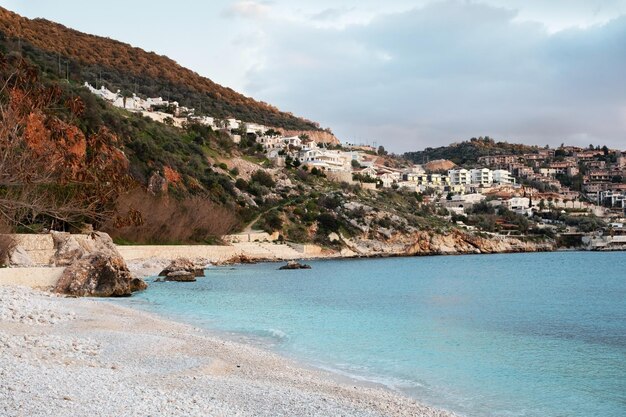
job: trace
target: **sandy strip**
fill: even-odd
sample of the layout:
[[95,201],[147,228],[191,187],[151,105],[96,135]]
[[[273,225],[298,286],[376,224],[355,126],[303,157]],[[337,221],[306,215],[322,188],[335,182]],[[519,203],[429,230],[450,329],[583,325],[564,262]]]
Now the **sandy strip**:
[[419,405],[413,400],[383,389],[367,387],[350,381],[341,381],[331,374],[305,368],[289,360],[257,348],[224,340],[192,326],[164,320],[144,312],[116,306],[101,300],[65,298],[21,287],[0,286],[0,415],[7,416],[448,416],[452,414]]

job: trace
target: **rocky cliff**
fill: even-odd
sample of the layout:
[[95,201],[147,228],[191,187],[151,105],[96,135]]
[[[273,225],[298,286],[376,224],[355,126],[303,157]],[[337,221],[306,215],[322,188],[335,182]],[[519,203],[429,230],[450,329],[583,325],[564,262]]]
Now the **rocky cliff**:
[[295,136],[306,135],[317,143],[321,143],[332,144],[336,145],[340,144],[340,140],[333,134],[327,131],[318,131],[312,130],[308,131],[300,130],[284,130],[283,133],[286,136]]
[[349,250],[357,256],[408,256],[431,255],[474,254],[529,252],[551,251],[555,249],[554,241],[548,240],[528,240],[514,237],[481,235],[474,234],[455,229],[442,233],[435,233],[427,231],[419,231],[406,234],[396,234],[387,240],[375,239],[369,239],[365,237],[349,238],[343,238],[343,241]]

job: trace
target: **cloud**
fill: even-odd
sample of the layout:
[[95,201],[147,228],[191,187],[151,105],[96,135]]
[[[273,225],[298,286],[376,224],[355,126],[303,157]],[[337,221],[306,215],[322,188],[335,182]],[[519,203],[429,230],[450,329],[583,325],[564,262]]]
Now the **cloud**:
[[540,144],[574,142],[586,145],[590,142],[624,147],[626,137],[622,109],[626,107],[626,42],[626,17],[620,17],[605,24],[552,32],[544,25],[519,19],[519,13],[511,9],[470,2],[447,1],[434,3],[404,12],[380,15],[368,23],[335,28],[276,20],[265,26],[265,39],[262,52],[265,64],[247,72],[246,92],[284,108],[311,118],[331,127],[345,140],[375,141],[397,151],[416,149],[481,135]]
[[223,11],[223,16],[231,18],[238,17],[256,19],[264,18],[270,13],[271,8],[268,2],[259,2],[251,0],[243,0],[235,3]]

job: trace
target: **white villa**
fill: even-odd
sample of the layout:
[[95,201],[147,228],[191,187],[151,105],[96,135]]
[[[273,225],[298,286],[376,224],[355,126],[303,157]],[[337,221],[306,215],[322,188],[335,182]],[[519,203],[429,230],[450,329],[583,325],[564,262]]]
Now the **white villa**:
[[467,184],[471,184],[471,173],[466,169],[462,168],[460,169],[448,170],[448,176],[450,179],[450,183],[454,185]]
[[505,184],[514,184],[515,180],[509,171],[505,170],[491,170],[487,168],[469,170],[461,168],[461,169],[448,170],[448,175],[451,185],[481,185],[486,186],[494,183]]
[[470,172],[470,180],[472,184],[488,185],[493,183],[493,174],[491,170],[486,168],[480,169],[472,169]]
[[515,184],[515,179],[508,170],[494,170],[493,173],[493,181],[494,183],[505,184]]
[[194,109],[190,109],[185,107],[180,107],[178,101],[171,102],[164,100],[160,97],[143,99],[134,94],[130,97],[125,97],[121,95],[120,90],[114,93],[103,86],[99,89],[93,88],[87,81],[83,84],[89,91],[95,95],[100,97],[105,100],[110,102],[117,107],[133,111],[149,111],[158,106],[166,106],[171,105],[180,113],[193,113]]

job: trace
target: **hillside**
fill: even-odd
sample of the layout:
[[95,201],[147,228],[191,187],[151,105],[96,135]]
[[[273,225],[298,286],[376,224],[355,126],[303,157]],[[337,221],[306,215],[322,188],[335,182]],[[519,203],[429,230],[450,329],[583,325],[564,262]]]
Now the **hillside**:
[[44,73],[54,74],[63,78],[67,77],[80,84],[86,81],[109,87],[112,91],[119,90],[128,95],[132,93],[153,97],[160,96],[177,101],[182,105],[195,108],[203,114],[221,118],[233,117],[242,120],[285,129],[305,131],[321,130],[317,123],[280,111],[267,103],[259,102],[220,85],[180,65],[170,59],[112,39],[85,34],[44,19],[27,19],[0,7],[0,49],[5,53],[13,51],[21,53],[41,68]]
[[[371,190],[352,178],[354,154],[335,145],[332,150],[324,147],[325,156],[344,160],[347,177],[334,178],[331,164],[318,167],[304,163],[300,152],[309,152],[291,143],[292,138],[241,134],[237,143],[232,134],[189,118],[178,124],[155,121],[139,112],[120,108],[100,98],[83,86],[85,74],[105,71],[109,80],[115,75],[121,83],[138,82],[145,90],[166,84],[166,89],[175,87],[181,104],[192,102],[201,96],[216,106],[220,103],[242,111],[234,116],[267,124],[283,123],[283,131],[323,140],[330,133],[315,129],[314,125],[239,95],[177,66],[169,60],[111,40],[81,34],[50,22],[24,19],[4,10],[0,14],[0,132],[0,232],[86,231],[91,227],[110,233],[119,243],[218,243],[227,234],[251,228],[277,234],[280,241],[317,244],[359,255],[466,252],[479,250],[492,251],[484,241],[477,250],[470,234],[463,232],[432,194],[433,190],[403,189],[397,186]],[[462,221],[473,227],[492,232],[500,230],[500,222],[516,228],[520,233],[533,230],[522,216],[505,210],[471,213]],[[500,149],[501,145],[482,139],[463,144],[450,147],[463,152],[442,157],[453,160],[482,148]],[[392,155],[377,155],[377,168],[399,171],[406,162]],[[282,158],[272,157],[263,146],[268,139],[282,141]],[[58,70],[59,56],[73,56],[68,63],[69,77]],[[426,244],[426,236],[449,236],[437,244]],[[146,72],[141,76],[129,62]],[[181,72],[180,78],[169,72],[173,69]],[[93,57],[84,52],[95,47]],[[10,37],[22,32],[21,40]],[[518,250],[513,245],[500,250]]]
[[418,164],[426,163],[433,160],[447,160],[451,161],[455,164],[467,167],[478,164],[478,159],[483,156],[502,155],[520,155],[526,153],[536,153],[539,147],[520,144],[513,144],[502,141],[497,142],[491,138],[487,137],[481,138],[472,138],[471,140],[435,148],[428,147],[422,151],[408,152],[404,154],[404,157]]

